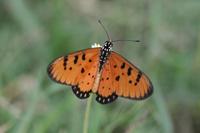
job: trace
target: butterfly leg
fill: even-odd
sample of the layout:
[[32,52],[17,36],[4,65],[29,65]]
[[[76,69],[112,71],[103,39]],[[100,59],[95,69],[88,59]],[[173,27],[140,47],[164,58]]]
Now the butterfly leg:
[[81,92],[79,87],[76,85],[77,86],[72,86],[72,89],[74,93],[77,97],[81,99],[85,99],[89,97],[91,95],[89,93],[92,91],[86,92]]

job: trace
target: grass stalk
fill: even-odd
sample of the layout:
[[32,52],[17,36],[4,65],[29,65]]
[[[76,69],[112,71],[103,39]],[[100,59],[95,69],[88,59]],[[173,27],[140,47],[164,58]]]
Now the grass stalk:
[[90,110],[92,101],[92,94],[87,101],[87,103],[84,117],[83,129],[83,133],[88,133],[88,123]]

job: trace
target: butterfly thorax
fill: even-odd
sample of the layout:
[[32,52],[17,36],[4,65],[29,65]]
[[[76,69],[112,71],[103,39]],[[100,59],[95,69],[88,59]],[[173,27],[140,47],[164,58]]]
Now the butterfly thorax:
[[99,72],[102,70],[103,66],[105,63],[108,57],[109,56],[113,45],[111,41],[106,41],[102,47],[101,48],[100,56],[99,65]]

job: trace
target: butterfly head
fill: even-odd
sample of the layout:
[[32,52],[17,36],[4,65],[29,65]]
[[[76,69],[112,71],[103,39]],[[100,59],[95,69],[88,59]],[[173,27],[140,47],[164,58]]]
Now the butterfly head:
[[106,41],[102,47],[103,50],[107,51],[111,51],[111,50],[113,46],[113,45],[112,41]]

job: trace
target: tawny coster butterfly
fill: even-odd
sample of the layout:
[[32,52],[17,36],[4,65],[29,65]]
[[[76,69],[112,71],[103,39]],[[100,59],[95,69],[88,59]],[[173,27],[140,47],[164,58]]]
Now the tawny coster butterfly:
[[118,40],[112,41],[109,36],[105,28],[99,20],[99,22],[105,31],[107,35],[109,40],[104,43],[101,47],[90,48],[71,53],[67,55],[59,57],[49,64],[47,71],[49,76],[52,80],[62,84],[71,85],[74,93],[77,97],[81,99],[85,99],[89,97],[91,92],[97,95],[96,99],[99,103],[104,104],[110,103],[116,100],[119,96],[131,99],[137,100],[141,100],[146,98],[150,96],[153,92],[153,86],[149,78],[140,70],[134,65],[117,53],[111,50],[113,46],[113,42],[120,41]]

